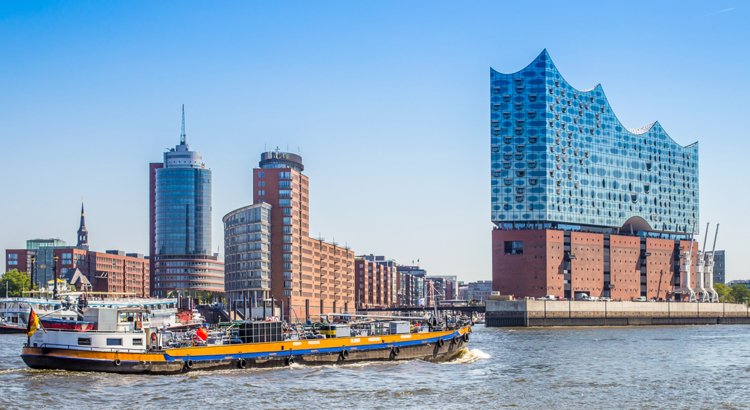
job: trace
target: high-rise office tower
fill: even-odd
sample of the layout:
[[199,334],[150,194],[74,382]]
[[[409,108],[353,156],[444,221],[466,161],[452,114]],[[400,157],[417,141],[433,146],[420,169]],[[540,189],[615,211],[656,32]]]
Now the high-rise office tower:
[[225,289],[228,302],[234,302],[231,306],[239,306],[239,302],[243,303],[241,311],[245,312],[245,305],[249,308],[248,313],[254,318],[265,318],[265,312],[263,308],[270,297],[271,283],[271,231],[270,226],[271,205],[267,203],[258,203],[237,209],[224,216],[225,280]]
[[526,68],[509,75],[490,69],[491,161],[491,219],[497,226],[493,234],[493,289],[520,297],[554,295],[572,297],[579,293],[623,299],[674,297],[669,292],[680,286],[680,269],[672,254],[687,251],[691,232],[699,233],[698,143],[683,146],[674,141],[657,122],[636,129],[626,129],[614,114],[600,85],[587,90],[579,90],[568,84],[560,74],[545,50]]
[[199,152],[192,151],[186,142],[184,112],[183,106],[182,130],[179,145],[164,153],[164,163],[150,164],[150,224],[151,266],[153,273],[152,287],[154,295],[164,297],[174,290],[186,295],[198,296],[201,292],[224,292],[224,267],[217,254],[212,254],[211,223],[212,212],[211,203],[211,170],[206,168]]
[[254,169],[253,199],[255,204],[263,202],[271,204],[271,297],[278,302],[283,300],[284,308],[282,314],[286,319],[299,320],[310,318],[319,313],[342,312],[355,309],[354,298],[354,254],[348,247],[309,237],[309,178],[303,174],[304,167],[301,156],[277,151],[262,153],[259,167]]

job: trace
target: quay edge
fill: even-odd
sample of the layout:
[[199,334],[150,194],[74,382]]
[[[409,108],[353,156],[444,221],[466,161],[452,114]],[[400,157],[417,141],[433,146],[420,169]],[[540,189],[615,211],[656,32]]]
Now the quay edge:
[[750,324],[750,309],[743,304],[721,303],[657,302],[613,301],[541,301],[533,300],[497,301],[489,300],[486,305],[486,327],[541,327],[564,326],[636,326]]

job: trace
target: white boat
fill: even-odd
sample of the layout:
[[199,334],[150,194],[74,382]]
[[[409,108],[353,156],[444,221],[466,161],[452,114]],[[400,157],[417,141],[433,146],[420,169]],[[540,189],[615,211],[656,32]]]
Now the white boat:
[[78,307],[122,308],[133,307],[141,307],[148,308],[152,315],[151,321],[160,328],[181,327],[177,317],[177,299],[137,298],[110,297],[106,298],[91,295],[84,292],[61,292],[58,299],[42,297],[18,297],[0,298],[0,333],[25,333],[27,327],[30,310],[34,309],[42,324],[53,328],[77,325],[73,322],[84,320],[80,315]]

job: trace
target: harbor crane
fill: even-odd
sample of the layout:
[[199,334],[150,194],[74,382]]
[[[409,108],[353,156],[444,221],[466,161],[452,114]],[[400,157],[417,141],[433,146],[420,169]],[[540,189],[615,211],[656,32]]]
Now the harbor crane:
[[710,298],[710,302],[719,302],[719,297],[717,292],[713,287],[713,274],[715,259],[715,250],[717,238],[718,236],[719,224],[717,224],[715,236],[711,252],[706,255],[705,266],[706,264],[705,275],[705,288],[711,293]]

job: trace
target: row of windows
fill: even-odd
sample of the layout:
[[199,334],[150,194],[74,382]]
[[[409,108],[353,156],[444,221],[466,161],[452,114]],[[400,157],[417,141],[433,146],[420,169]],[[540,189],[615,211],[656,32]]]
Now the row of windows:
[[167,282],[163,283],[155,283],[154,288],[173,289],[189,289],[194,288],[217,289],[224,289],[224,282],[218,283],[205,283],[191,282],[187,283],[183,282]]
[[[517,208],[524,209],[525,205],[512,206],[512,202],[539,201],[540,196],[525,196],[524,185],[549,185],[551,181],[541,178],[548,172],[553,179],[557,170],[564,169],[563,174],[557,171],[556,189],[550,191],[546,201],[579,200],[565,196],[578,196],[578,184],[584,185],[589,174],[612,175],[613,180],[603,179],[603,188],[621,189],[628,192],[617,196],[619,209],[626,207],[640,216],[661,222],[668,221],[682,230],[697,218],[697,146],[679,147],[656,123],[638,130],[628,131],[624,129],[610,109],[599,86],[589,93],[576,91],[564,81],[544,52],[532,65],[539,69],[529,68],[509,76],[491,71],[492,88],[491,107],[493,179],[493,202],[510,202],[503,205],[506,211]],[[557,209],[571,213],[533,214],[542,218],[549,217],[581,222],[581,218],[573,215],[601,211],[578,209],[571,206]],[[527,218],[532,215],[513,212],[492,212],[493,220]],[[501,197],[498,178],[503,178],[506,186],[514,185],[515,195]],[[661,208],[647,211],[645,206],[633,207],[622,202],[631,202]],[[530,209],[544,210],[547,204],[529,204]],[[556,156],[544,154],[548,147],[536,146],[536,142],[550,144],[549,151]],[[531,193],[542,194],[547,188],[531,188]],[[628,168],[643,170],[647,173],[632,172]],[[501,141],[518,146],[500,146]],[[545,82],[549,85],[550,95],[546,95]],[[626,177],[641,184],[620,180]],[[492,207],[496,211],[501,209],[499,204]],[[599,217],[591,221],[604,222]],[[592,207],[602,203],[593,201]],[[525,162],[511,163],[513,159]],[[581,202],[587,208],[590,202]],[[593,164],[599,164],[592,169],[588,168]],[[602,197],[603,191],[595,190]],[[616,221],[615,226],[625,221]]]

